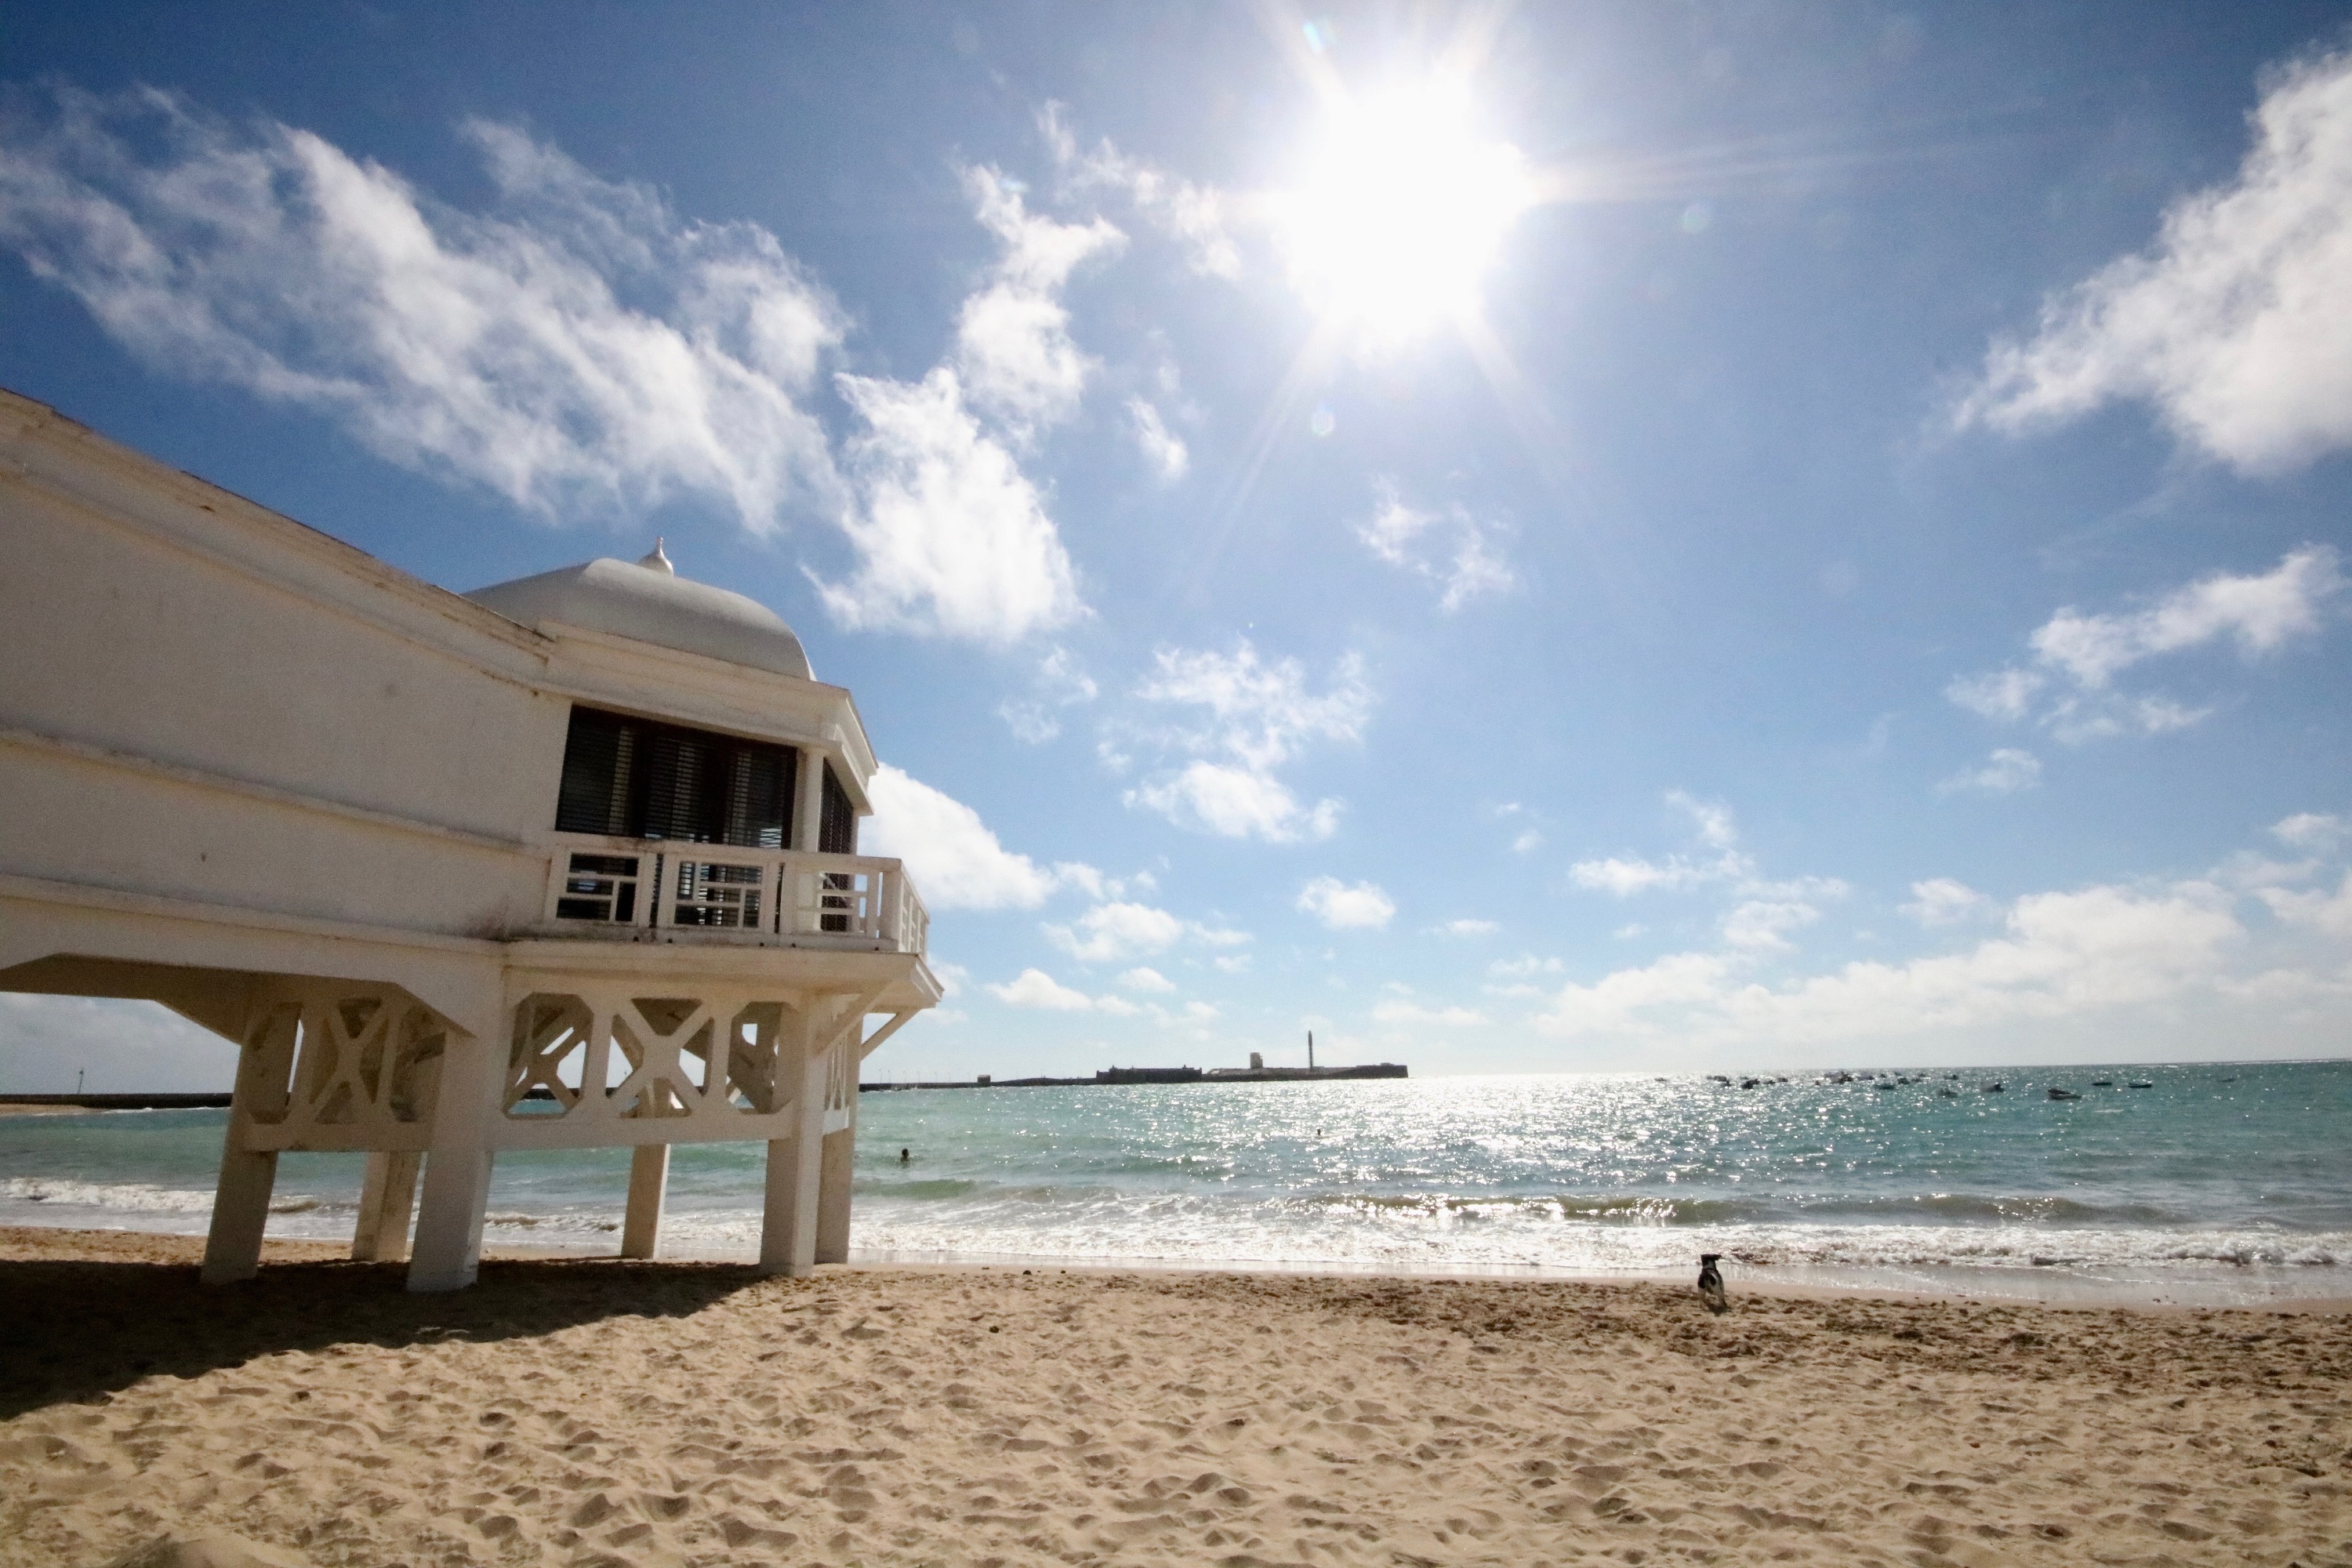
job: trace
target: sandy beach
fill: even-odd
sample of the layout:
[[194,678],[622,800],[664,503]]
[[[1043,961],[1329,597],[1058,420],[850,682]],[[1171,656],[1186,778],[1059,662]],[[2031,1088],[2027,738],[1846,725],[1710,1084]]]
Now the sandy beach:
[[1591,1562],[2343,1563],[2352,1557],[2352,1320],[2339,1311],[2086,1310],[1892,1299],[1745,1295],[1720,1319],[1675,1287],[1286,1276],[843,1268],[787,1281],[722,1265],[498,1259],[460,1296],[405,1296],[396,1269],[337,1262],[331,1247],[275,1244],[257,1281],[203,1291],[188,1237],[16,1229],[0,1232],[0,1563],[100,1566],[160,1541],[229,1537],[268,1563],[1535,1563]]

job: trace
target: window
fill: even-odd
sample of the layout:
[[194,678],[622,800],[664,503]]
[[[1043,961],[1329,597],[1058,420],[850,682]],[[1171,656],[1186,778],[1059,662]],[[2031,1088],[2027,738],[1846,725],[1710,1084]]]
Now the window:
[[572,711],[555,823],[556,831],[773,848],[786,847],[799,755],[794,749],[575,706]]

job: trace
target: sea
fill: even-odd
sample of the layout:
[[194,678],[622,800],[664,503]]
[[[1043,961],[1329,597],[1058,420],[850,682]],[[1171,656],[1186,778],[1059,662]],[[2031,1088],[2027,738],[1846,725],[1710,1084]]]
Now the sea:
[[[1607,1278],[1690,1276],[1701,1252],[1720,1252],[1735,1289],[1742,1281],[2062,1301],[2241,1305],[2352,1297],[2352,1061],[1691,1076],[1496,1076],[1388,1080],[870,1091],[860,1098],[853,1261]],[[163,1110],[0,1118],[0,1223],[201,1233],[207,1221],[226,1112]],[[493,1248],[616,1252],[628,1169],[626,1151],[502,1153],[496,1163],[486,1241]],[[663,1240],[666,1256],[740,1260],[757,1252],[762,1146],[688,1145],[675,1151]],[[362,1171],[358,1155],[289,1154],[281,1159],[269,1235],[332,1240],[351,1235]]]

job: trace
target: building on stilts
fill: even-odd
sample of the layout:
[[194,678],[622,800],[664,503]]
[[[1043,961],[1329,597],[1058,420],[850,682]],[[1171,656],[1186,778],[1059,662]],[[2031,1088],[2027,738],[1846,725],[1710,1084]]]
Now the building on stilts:
[[456,1289],[475,1279],[492,1163],[506,1149],[631,1148],[623,1252],[656,1255],[671,1147],[696,1142],[766,1143],[761,1268],[788,1275],[847,1255],[859,1059],[941,995],[927,958],[927,911],[899,862],[856,852],[876,763],[849,691],[818,681],[786,623],[750,598],[677,575],[660,544],[641,561],[604,559],[459,595],[92,433],[35,402],[0,395],[0,990],[153,1000],[234,1042],[238,1059],[203,1277],[222,1283],[254,1274],[281,1152],[349,1150],[367,1157],[354,1258],[405,1260],[412,1290]]

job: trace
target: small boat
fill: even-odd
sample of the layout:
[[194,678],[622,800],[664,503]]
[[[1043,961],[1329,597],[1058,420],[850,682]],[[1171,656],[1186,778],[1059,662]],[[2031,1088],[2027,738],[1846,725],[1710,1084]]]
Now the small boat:
[[1897,1081],[1891,1079],[1886,1079],[1874,1082],[1872,1087],[1875,1089],[1884,1090],[1891,1090],[1899,1087]]
[[2093,1081],[2092,1087],[2104,1088],[2111,1088],[2115,1087],[2114,1079],[2103,1079]]
[[2134,1089],[2152,1089],[2154,1086],[2152,1082],[2136,1080],[2128,1083],[2127,1088]]
[[1985,1083],[1981,1087],[1982,1092],[2005,1092],[2005,1085],[1998,1080]]
[[2053,1086],[2047,1090],[2048,1099],[2052,1100],[2078,1100],[2083,1097],[2075,1091]]

